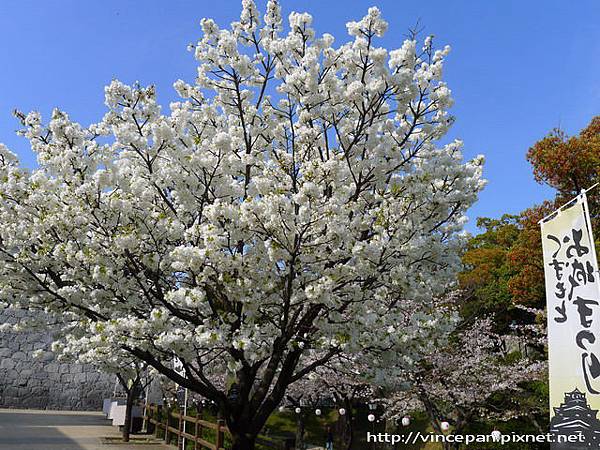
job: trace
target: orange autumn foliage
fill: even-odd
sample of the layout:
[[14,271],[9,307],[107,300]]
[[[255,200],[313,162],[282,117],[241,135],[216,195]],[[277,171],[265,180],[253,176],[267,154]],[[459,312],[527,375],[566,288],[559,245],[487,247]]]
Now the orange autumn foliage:
[[[596,116],[578,135],[570,137],[560,130],[555,130],[532,146],[527,153],[527,159],[532,164],[534,176],[538,182],[547,184],[557,190],[555,201],[548,201],[524,211],[520,219],[522,230],[517,241],[508,254],[509,264],[515,273],[507,285],[515,302],[530,304],[544,297],[544,279],[542,259],[541,236],[538,221],[543,217],[578,194],[581,190],[592,186],[600,180],[600,116]],[[600,235],[600,186],[588,193],[588,199],[596,241]]]
[[543,264],[541,234],[538,221],[555,209],[555,203],[547,201],[540,205],[537,205],[522,212],[519,218],[520,228],[519,236],[507,254],[508,265],[511,269],[512,275],[508,282],[508,289],[515,303],[522,304],[533,307],[544,308],[545,301],[544,269]]
[[[540,227],[538,221],[575,196],[584,188],[588,188],[600,180],[600,116],[596,116],[578,135],[571,137],[556,129],[532,146],[527,153],[527,159],[532,165],[534,177],[537,181],[548,185],[557,191],[555,199],[527,209],[518,216],[504,216],[498,220],[481,218],[477,225],[485,231],[472,239],[463,258],[465,269],[460,275],[459,280],[462,288],[473,294],[473,308],[488,312],[495,309],[497,313],[512,304],[521,304],[538,308],[545,308],[545,291]],[[597,246],[600,236],[600,186],[588,193],[588,199]]]
[[576,136],[570,137],[558,129],[553,130],[548,136],[539,141],[530,148],[527,154],[528,161],[532,164],[535,179],[541,183],[545,183],[557,190],[559,195],[563,197],[576,195],[583,189],[590,187],[600,179],[600,116],[595,116],[589,125]]

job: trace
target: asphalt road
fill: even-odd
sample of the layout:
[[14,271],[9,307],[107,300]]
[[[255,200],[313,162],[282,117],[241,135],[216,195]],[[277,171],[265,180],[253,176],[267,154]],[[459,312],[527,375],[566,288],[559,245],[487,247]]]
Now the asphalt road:
[[108,422],[101,413],[64,412],[60,411],[8,410],[0,409],[0,450],[146,450],[162,450],[170,448],[162,445],[137,445],[133,446],[125,445],[102,445],[100,437],[117,436],[119,431]]

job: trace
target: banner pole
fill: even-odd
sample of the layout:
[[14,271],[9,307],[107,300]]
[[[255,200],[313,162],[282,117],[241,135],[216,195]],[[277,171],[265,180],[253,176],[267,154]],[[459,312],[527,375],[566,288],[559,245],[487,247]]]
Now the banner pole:
[[554,211],[538,221],[538,224],[540,224],[550,217],[555,214],[562,209],[569,205],[575,201],[583,195],[590,191],[599,185],[600,185],[600,182],[598,182],[588,188],[583,190],[575,197],[555,210]]
[[[582,195],[584,214],[586,225],[588,229],[590,239],[591,243],[591,248],[590,250],[593,264],[596,269],[596,282],[598,286],[598,291],[600,294],[600,269],[598,263],[596,251],[592,225],[591,220],[589,213],[589,208],[586,195],[587,191],[583,191],[581,195]],[[589,190],[598,185],[598,182],[591,188],[587,190]]]

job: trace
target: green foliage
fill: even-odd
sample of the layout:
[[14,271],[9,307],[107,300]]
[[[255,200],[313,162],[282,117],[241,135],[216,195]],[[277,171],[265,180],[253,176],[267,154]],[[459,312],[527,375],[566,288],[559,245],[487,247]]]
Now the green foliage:
[[519,217],[506,214],[499,219],[479,218],[476,224],[484,231],[471,238],[462,258],[464,269],[459,276],[460,286],[466,293],[461,305],[461,316],[467,320],[473,318],[494,315],[499,330],[506,330],[512,321],[518,318],[520,313],[513,308],[513,300],[509,287],[509,283],[516,273],[508,258],[509,252],[518,240],[522,230]]

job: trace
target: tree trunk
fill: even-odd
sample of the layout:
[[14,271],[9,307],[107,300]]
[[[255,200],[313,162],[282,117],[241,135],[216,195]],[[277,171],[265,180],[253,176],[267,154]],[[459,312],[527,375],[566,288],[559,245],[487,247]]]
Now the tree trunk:
[[252,436],[244,433],[238,433],[232,432],[232,439],[231,450],[255,450],[255,444],[256,436]]
[[305,425],[304,420],[303,413],[299,413],[297,417],[297,424],[296,433],[295,446],[296,450],[303,450],[304,448],[304,443]]
[[132,414],[133,404],[135,397],[135,390],[133,385],[131,388],[126,391],[127,392],[126,407],[124,424],[122,430],[122,434],[123,442],[129,442],[132,423]]
[[544,434],[548,431],[542,428],[539,423],[536,419],[535,416],[532,415],[531,417],[531,421],[535,428],[538,432],[538,434]]
[[353,412],[353,406],[351,401],[346,401],[345,404],[346,414],[344,417],[344,426],[345,450],[351,450],[353,444],[354,436],[354,432],[353,419],[354,421]]
[[121,381],[124,388],[127,394],[126,405],[125,418],[122,433],[123,442],[129,442],[132,425],[132,419],[133,405],[140,393],[141,387],[141,383],[139,377],[131,381],[133,382],[130,388],[124,380]]
[[[384,422],[384,432],[390,434],[390,435],[397,434],[398,431],[395,425],[395,424],[394,420],[386,419]],[[387,450],[392,450],[395,446],[394,444],[390,443],[383,443],[383,448]]]
[[[434,403],[422,392],[419,397],[421,401],[425,407],[426,411],[433,429],[438,434],[445,434],[441,428],[441,418]],[[443,441],[442,444],[442,448],[445,450],[451,450],[451,446],[449,442]]]

